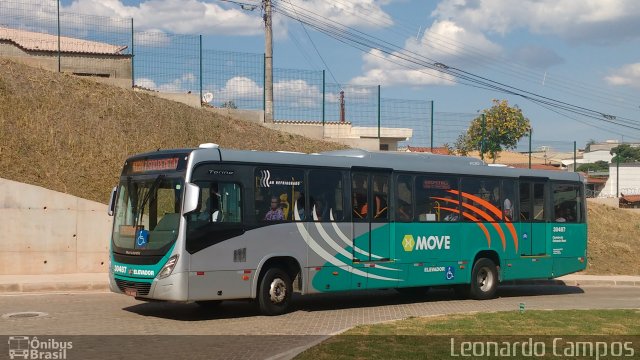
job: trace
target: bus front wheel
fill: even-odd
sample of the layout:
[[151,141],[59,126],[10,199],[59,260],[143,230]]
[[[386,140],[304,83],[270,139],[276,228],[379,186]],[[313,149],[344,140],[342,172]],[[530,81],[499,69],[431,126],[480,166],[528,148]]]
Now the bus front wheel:
[[471,277],[471,283],[469,289],[469,295],[472,299],[481,300],[490,299],[494,297],[498,286],[498,275],[496,266],[493,261],[487,258],[479,258],[473,266]]
[[267,270],[260,282],[258,296],[258,302],[260,310],[263,314],[271,316],[276,315],[280,315],[284,313],[288,310],[291,301],[292,293],[292,283],[290,278],[286,271],[276,267],[274,267]]

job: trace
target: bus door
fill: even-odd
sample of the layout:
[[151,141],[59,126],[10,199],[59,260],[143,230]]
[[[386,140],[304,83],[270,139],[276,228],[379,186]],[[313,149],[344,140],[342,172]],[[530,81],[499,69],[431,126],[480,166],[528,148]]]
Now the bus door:
[[521,179],[519,184],[520,216],[521,227],[520,230],[520,244],[519,248],[520,255],[527,256],[538,256],[546,254],[546,233],[547,189],[547,183],[546,179]]
[[[354,267],[358,268],[362,267],[367,273],[378,273],[375,269],[375,263],[390,260],[390,250],[389,201],[389,188],[390,172],[382,171],[353,171],[352,176],[352,196],[353,246],[352,250]],[[369,281],[368,287],[377,286]]]

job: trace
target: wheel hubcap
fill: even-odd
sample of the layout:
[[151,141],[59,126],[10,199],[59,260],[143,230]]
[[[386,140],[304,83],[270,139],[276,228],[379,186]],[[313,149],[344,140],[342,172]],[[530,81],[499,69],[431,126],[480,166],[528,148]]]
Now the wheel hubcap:
[[270,299],[272,303],[279,303],[283,302],[286,297],[286,285],[284,281],[279,278],[275,278],[270,285],[269,296],[270,294]]
[[486,268],[482,268],[478,273],[477,280],[478,287],[484,292],[489,291],[493,286],[494,280],[493,273]]

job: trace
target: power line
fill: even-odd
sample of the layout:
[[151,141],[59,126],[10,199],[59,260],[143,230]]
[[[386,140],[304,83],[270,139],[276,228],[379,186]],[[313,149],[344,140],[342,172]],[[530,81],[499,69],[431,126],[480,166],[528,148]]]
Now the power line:
[[[416,65],[441,72],[480,86],[484,88],[521,97],[531,101],[536,102],[602,121],[640,131],[639,123],[635,120],[603,113],[599,111],[575,105],[528,91],[477,75],[471,73],[455,67],[451,67],[419,54],[399,47],[386,41],[362,32],[304,9],[298,9],[297,14],[297,19],[339,41],[362,50],[369,49],[376,49],[391,56]],[[286,16],[291,17],[287,10],[276,7],[279,12]],[[433,76],[430,72],[426,74]]]

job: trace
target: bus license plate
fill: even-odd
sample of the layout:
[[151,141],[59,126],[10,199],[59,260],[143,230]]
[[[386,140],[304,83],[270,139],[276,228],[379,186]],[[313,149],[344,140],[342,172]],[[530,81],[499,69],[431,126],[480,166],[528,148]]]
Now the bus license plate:
[[132,288],[125,288],[124,291],[125,294],[129,296],[136,297],[137,295],[137,290]]

